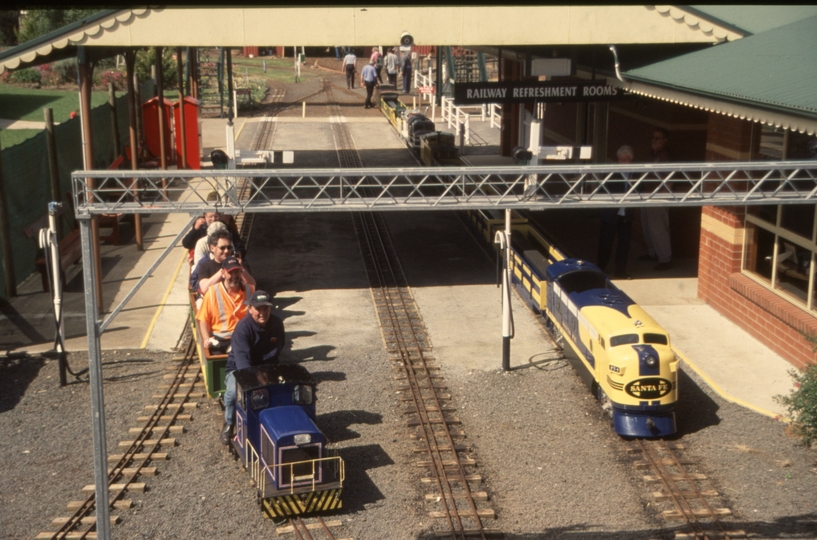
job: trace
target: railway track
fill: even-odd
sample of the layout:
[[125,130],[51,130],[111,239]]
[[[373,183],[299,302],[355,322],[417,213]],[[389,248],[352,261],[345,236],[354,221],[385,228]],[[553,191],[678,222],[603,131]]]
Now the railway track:
[[635,464],[638,469],[647,470],[651,473],[643,477],[646,483],[659,486],[659,491],[652,492],[655,502],[664,502],[670,504],[672,509],[664,510],[661,515],[667,521],[683,521],[684,530],[676,531],[676,540],[697,540],[746,538],[746,533],[741,530],[728,530],[720,518],[731,516],[730,509],[717,507],[709,503],[720,495],[716,490],[699,488],[700,483],[706,480],[705,475],[689,471],[694,464],[678,455],[684,449],[683,445],[670,443],[662,440],[653,441],[637,440],[629,453],[643,458]]
[[[370,284],[373,301],[379,320],[383,341],[396,372],[396,378],[414,445],[414,453],[421,456],[413,465],[426,469],[427,473],[422,479],[425,502],[435,508],[427,513],[443,523],[434,535],[453,539],[482,538],[502,534],[498,530],[485,528],[483,519],[496,517],[493,509],[486,506],[488,494],[475,488],[483,479],[472,470],[477,464],[470,448],[464,443],[465,433],[461,428],[461,421],[451,414],[456,411],[437,365],[422,317],[407,282],[381,213],[364,212],[353,214],[353,221]],[[332,126],[340,166],[350,168],[364,166],[346,124],[337,121]],[[334,104],[331,85],[324,79],[327,101]],[[340,116],[340,111],[333,104],[332,116]]]
[[[203,398],[205,394],[196,388],[200,373],[193,341],[189,339],[185,345],[183,354],[174,358],[179,364],[168,366],[169,373],[162,377],[168,382],[159,386],[164,392],[152,396],[159,402],[145,407],[151,414],[137,417],[140,426],[129,429],[128,433],[135,438],[120,442],[118,446],[124,452],[108,456],[109,467],[108,476],[109,503],[111,510],[125,510],[133,507],[133,501],[125,498],[129,492],[143,492],[147,486],[141,479],[158,475],[158,468],[153,465],[169,458],[164,449],[176,446],[177,442],[173,436],[184,432],[184,424],[193,418],[187,411],[197,406],[195,399]],[[91,484],[82,488],[82,493],[89,493],[84,500],[68,502],[67,509],[72,515],[54,519],[51,524],[59,528],[52,532],[42,532],[35,537],[39,540],[76,540],[96,538],[96,520],[94,515],[97,503],[94,492],[95,485]],[[110,515],[111,524],[119,523],[119,516]]]
[[342,525],[342,521],[336,520],[325,521],[321,516],[316,516],[306,521],[299,517],[287,518],[287,524],[276,528],[276,532],[279,537],[289,533],[293,534],[297,540],[353,540],[349,538],[338,539],[332,532],[331,527],[337,527]]

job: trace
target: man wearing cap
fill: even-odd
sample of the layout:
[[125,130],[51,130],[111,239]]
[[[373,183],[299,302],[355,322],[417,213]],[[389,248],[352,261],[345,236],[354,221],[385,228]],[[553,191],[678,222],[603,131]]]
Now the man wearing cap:
[[[213,258],[203,257],[191,274],[190,283],[190,289],[202,295],[206,293],[208,288],[222,281],[226,275],[222,272],[222,265],[226,259],[233,256],[233,247],[231,235],[228,230],[219,230],[208,236],[208,244]],[[242,281],[254,286],[257,282],[242,266]]]
[[211,354],[221,354],[229,352],[231,337],[238,322],[244,318],[247,312],[246,300],[254,293],[254,286],[243,279],[243,268],[235,257],[228,257],[222,264],[222,280],[208,289],[196,314],[196,318],[202,342],[209,349]]
[[220,434],[220,442],[228,445],[233,432],[236,395],[235,371],[263,364],[276,364],[286,341],[283,321],[271,312],[272,304],[270,294],[260,290],[253,293],[248,301],[248,315],[236,325],[232,338],[232,347],[229,353],[226,368],[224,403],[225,409],[225,421]]

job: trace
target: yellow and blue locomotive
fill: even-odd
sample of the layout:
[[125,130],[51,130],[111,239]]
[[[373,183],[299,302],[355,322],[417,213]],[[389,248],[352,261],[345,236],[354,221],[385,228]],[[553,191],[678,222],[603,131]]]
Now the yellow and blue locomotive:
[[[676,432],[674,408],[678,398],[678,375],[679,361],[672,349],[668,333],[638,305],[610,281],[602,270],[589,262],[568,258],[524,217],[516,215],[512,221],[511,276],[513,286],[531,309],[544,316],[548,328],[558,341],[563,341],[565,355],[581,378],[612,418],[614,430],[623,437],[652,438],[669,436]],[[469,212],[469,222],[483,239],[492,239],[496,230],[504,227],[504,216],[484,211]]]
[[642,438],[663,437],[674,434],[676,430],[674,410],[678,395],[677,381],[679,361],[671,348],[668,334],[643,309],[610,282],[606,275],[595,265],[578,259],[565,259],[548,265],[546,272],[546,313],[549,323],[566,342],[565,353],[577,371],[596,394],[603,406],[612,416],[614,430],[621,436]]
[[295,364],[275,364],[252,367],[235,372],[237,393],[236,406],[236,434],[231,443],[253,479],[263,511],[270,517],[281,517],[339,509],[342,505],[341,495],[345,474],[344,460],[327,447],[327,440],[316,424],[316,383],[307,370]]

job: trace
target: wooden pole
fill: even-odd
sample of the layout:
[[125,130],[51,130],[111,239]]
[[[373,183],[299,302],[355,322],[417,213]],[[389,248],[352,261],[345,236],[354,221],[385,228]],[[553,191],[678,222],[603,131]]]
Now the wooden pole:
[[[156,57],[156,72],[158,108],[159,139],[160,145],[160,167],[163,171],[167,169],[167,158],[165,144],[165,126],[166,124],[164,102],[163,83],[163,74],[162,65],[163,47],[155,47]],[[163,188],[166,187],[163,180]]]
[[177,68],[179,92],[179,122],[177,134],[179,138],[179,146],[181,150],[179,158],[179,168],[184,169],[188,168],[186,156],[186,141],[184,95],[184,68],[182,60],[183,47],[177,47]]
[[[128,108],[129,124],[129,143],[131,155],[131,170],[138,170],[137,128],[138,126],[137,117],[137,107],[139,104],[136,93],[135,76],[135,53],[132,49],[125,52],[125,58],[127,77]],[[141,222],[141,214],[134,214],[134,224],[136,245],[138,251],[143,251],[143,238]],[[135,199],[139,201],[139,180],[135,178],[134,180]]]
[[[94,166],[93,141],[92,136],[91,111],[92,70],[84,51],[80,47],[79,58],[80,108],[84,148],[84,163],[86,170],[92,170]],[[94,248],[94,263],[96,276],[97,302],[98,311],[103,312],[102,277],[100,250],[99,225],[97,216],[93,216],[91,224],[91,235]],[[95,188],[93,180],[89,187]]]
[[[43,108],[44,117],[47,151],[49,167],[50,183],[51,200],[59,203],[63,202],[60,186],[57,152],[55,139],[53,117],[53,110],[50,108]],[[57,239],[62,238],[62,230],[61,221],[57,219]]]
[[198,63],[197,47],[190,47],[188,50],[187,62],[189,67],[190,81],[190,95],[195,99],[199,100],[198,77],[198,72],[199,68]]
[[115,90],[112,82],[108,82],[108,88],[109,96],[108,103],[111,116],[111,124],[114,148],[114,159],[115,159],[122,154],[121,144],[119,134],[117,111]]
[[[13,249],[11,243],[11,233],[10,220],[8,212],[8,203],[6,195],[4,178],[2,170],[2,158],[0,157],[0,242],[2,242],[2,247],[4,278],[6,295],[10,298],[17,296],[16,283],[16,277],[14,265]],[[3,149],[0,148],[0,156]]]

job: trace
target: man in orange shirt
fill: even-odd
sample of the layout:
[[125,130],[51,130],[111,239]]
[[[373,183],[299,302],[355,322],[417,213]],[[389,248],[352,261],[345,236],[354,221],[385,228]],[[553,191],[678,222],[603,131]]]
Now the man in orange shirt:
[[228,353],[231,336],[236,325],[247,314],[247,307],[244,302],[254,291],[254,286],[245,280],[242,266],[235,257],[229,257],[222,262],[222,280],[207,289],[196,317],[203,344],[210,349],[211,354]]

